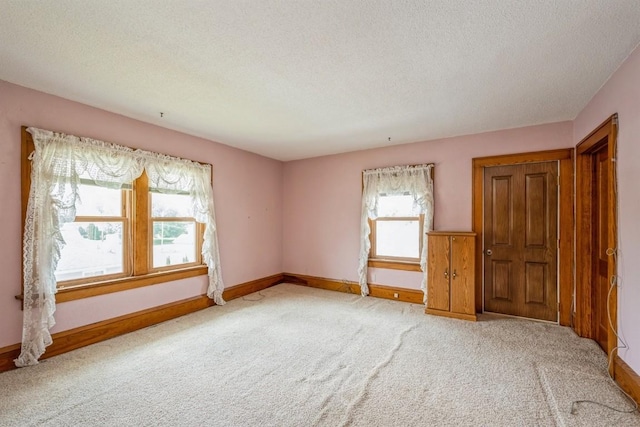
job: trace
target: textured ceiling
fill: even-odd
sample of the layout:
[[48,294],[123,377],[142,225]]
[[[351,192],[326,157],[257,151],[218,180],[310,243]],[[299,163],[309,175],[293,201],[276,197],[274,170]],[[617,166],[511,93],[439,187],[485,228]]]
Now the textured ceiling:
[[640,0],[428,0],[205,0],[201,1],[167,0],[0,0],[0,79],[278,159],[289,160],[386,145],[573,119],[640,41]]

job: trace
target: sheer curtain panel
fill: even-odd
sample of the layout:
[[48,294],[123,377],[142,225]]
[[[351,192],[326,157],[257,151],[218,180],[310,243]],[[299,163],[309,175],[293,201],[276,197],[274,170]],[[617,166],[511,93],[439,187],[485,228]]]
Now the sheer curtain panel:
[[418,213],[424,215],[424,221],[420,259],[421,268],[424,273],[421,288],[424,293],[424,299],[426,303],[427,293],[427,274],[426,261],[427,257],[428,233],[433,227],[434,202],[433,189],[433,182],[431,174],[433,165],[399,166],[367,170],[363,170],[363,189],[361,219],[361,242],[358,273],[362,296],[369,295],[367,280],[368,261],[371,245],[370,238],[371,230],[368,219],[376,219],[378,215],[378,202],[382,194],[389,196],[410,194],[413,198],[414,208]]

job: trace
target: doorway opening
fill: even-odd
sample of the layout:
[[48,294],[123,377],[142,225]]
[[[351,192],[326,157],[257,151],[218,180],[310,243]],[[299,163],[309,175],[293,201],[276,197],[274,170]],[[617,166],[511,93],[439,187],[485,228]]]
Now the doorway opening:
[[[477,158],[473,158],[473,230],[478,236],[476,243],[476,311],[495,311],[558,322],[562,325],[570,325],[573,288],[573,148],[547,151]],[[489,219],[485,210],[487,195],[511,194],[517,196],[515,190],[529,185],[532,193],[510,202],[518,209],[527,204],[527,196],[539,199],[536,205],[556,202],[548,193],[554,190],[557,195],[557,217],[547,217],[543,224],[535,224],[541,213],[532,211],[527,214],[526,208],[520,219],[514,219],[510,231],[505,227],[499,240],[495,236],[485,235],[485,229],[492,234],[492,227],[485,222]],[[514,233],[512,239],[521,241],[525,247],[523,251],[544,253],[554,250],[557,260],[544,256],[539,259],[532,259],[519,265],[506,259],[496,261],[489,243],[507,243],[507,233]],[[522,308],[513,309],[506,301],[518,297]],[[514,170],[512,178],[506,179],[511,172],[509,166],[522,165]],[[487,270],[493,274],[490,284],[485,282]],[[546,228],[557,225],[556,233],[551,233]],[[496,209],[503,209],[503,215],[508,206],[503,203],[502,207],[496,205]],[[553,290],[547,289],[545,284],[552,280]],[[552,234],[557,241],[552,243],[547,240]],[[496,188],[486,188],[493,183]],[[557,172],[557,179],[554,175],[554,167]],[[557,293],[550,298],[550,292]]]
[[617,344],[617,268],[616,264],[617,228],[616,162],[617,115],[613,115],[579,143],[576,147],[576,298],[575,329],[579,336],[594,339],[610,357]]

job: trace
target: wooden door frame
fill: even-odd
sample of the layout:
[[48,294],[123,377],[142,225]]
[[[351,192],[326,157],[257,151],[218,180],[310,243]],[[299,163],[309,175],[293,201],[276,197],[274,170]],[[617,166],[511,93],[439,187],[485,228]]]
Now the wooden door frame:
[[[607,145],[608,156],[611,161],[608,174],[608,200],[609,208],[608,212],[609,222],[607,236],[607,247],[612,249],[613,253],[609,256],[607,264],[607,277],[615,277],[617,273],[615,251],[617,247],[617,218],[616,173],[616,141],[618,126],[617,114],[614,114],[583,139],[576,147],[576,306],[575,331],[579,336],[593,339],[595,337],[594,328],[595,322],[593,318],[593,264],[592,260],[593,242],[593,171],[593,153]],[[608,327],[608,334],[607,353],[610,357],[617,345],[617,285],[611,289],[608,304],[610,319]]]
[[483,290],[483,206],[484,196],[483,191],[484,171],[485,167],[554,161],[559,161],[559,208],[558,212],[559,222],[558,234],[559,242],[559,250],[558,259],[559,269],[557,279],[559,295],[559,323],[566,326],[571,324],[571,312],[573,297],[573,243],[574,239],[573,190],[574,179],[573,148],[562,149],[476,158],[472,158],[472,229],[477,234],[476,245],[476,264],[475,273],[476,295],[476,311],[482,312],[484,295]]

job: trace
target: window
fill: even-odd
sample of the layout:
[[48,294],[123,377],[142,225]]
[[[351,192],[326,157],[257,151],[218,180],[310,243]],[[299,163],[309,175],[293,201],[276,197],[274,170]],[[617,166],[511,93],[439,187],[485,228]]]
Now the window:
[[103,280],[124,277],[130,274],[129,250],[128,239],[130,227],[129,205],[130,191],[117,189],[111,189],[98,186],[87,178],[80,180],[79,195],[82,202],[76,208],[76,217],[74,222],[65,223],[59,228],[66,244],[61,251],[61,255],[55,273],[55,278],[59,286],[87,283],[97,280]]
[[205,274],[208,280],[207,295],[217,305],[225,304],[216,229],[210,165],[106,142],[34,128],[22,127],[22,205],[24,222],[23,255],[23,284],[21,297],[23,304],[23,334],[21,352],[15,364],[20,367],[35,364],[51,341],[49,329],[53,326],[56,303]]
[[421,287],[426,296],[426,259],[428,231],[432,230],[434,206],[433,187],[433,164],[397,166],[365,170],[362,174],[362,201],[360,237],[361,241],[358,265],[359,284],[363,296],[368,295],[368,267],[388,268],[423,272],[423,279]]
[[153,270],[170,269],[181,264],[193,264],[200,261],[199,252],[196,247],[201,247],[201,241],[200,237],[202,233],[197,233],[198,225],[190,212],[191,201],[189,193],[161,193],[156,189],[150,189],[151,204],[152,246],[151,256],[152,260],[151,266]]
[[191,214],[191,196],[185,192],[174,192],[162,193],[159,189],[147,187],[146,174],[134,181],[134,185],[125,185],[126,189],[112,189],[98,185],[92,179],[82,178],[79,189],[79,202],[76,206],[75,221],[62,224],[60,230],[65,242],[55,273],[58,289],[93,285],[111,280],[177,270],[202,265],[201,251],[203,228]]
[[422,250],[422,237],[424,215],[419,213],[414,205],[414,198],[408,193],[397,195],[388,195],[382,192],[378,199],[378,217],[370,220],[371,234],[371,248],[369,257],[370,265],[391,267],[400,268],[404,267],[411,270],[419,270],[420,255]]
[[[95,181],[88,173],[81,174],[77,194],[79,199],[75,206],[75,220],[60,224],[60,234],[65,243],[60,252],[60,257],[54,273],[58,292],[56,300],[60,302],[184,278],[208,274],[201,251],[205,226],[193,217],[191,196],[188,192],[150,187],[147,173],[143,171],[141,176],[117,189],[108,182]],[[26,213],[31,181],[31,162],[28,158],[35,149],[32,135],[23,128],[22,174],[23,219]],[[68,186],[61,198],[67,200],[73,195]]]

